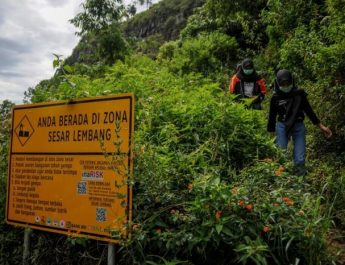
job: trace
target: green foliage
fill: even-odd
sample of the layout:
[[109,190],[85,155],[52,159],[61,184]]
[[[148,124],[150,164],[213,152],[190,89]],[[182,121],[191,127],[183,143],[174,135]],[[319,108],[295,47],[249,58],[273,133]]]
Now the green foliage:
[[[15,104],[8,100],[4,100],[0,105],[0,114],[1,122],[4,122],[9,118],[11,110],[14,105]],[[0,126],[3,128],[4,126],[5,125]]]
[[124,11],[124,7],[121,0],[105,0],[101,1],[95,0],[86,0],[83,4],[83,11],[79,13],[72,19],[70,21],[72,24],[81,29],[81,31],[77,34],[81,35],[85,35],[87,33],[95,32],[102,29],[106,28],[114,22],[118,22],[121,18]]
[[181,30],[186,24],[187,19],[194,11],[194,9],[204,4],[205,0],[163,0],[152,6],[144,12],[138,14],[124,24],[124,29],[126,36],[141,39],[149,37],[153,35],[160,35],[164,41],[174,40],[178,38]]
[[[303,264],[319,264],[324,260],[331,261],[326,252],[326,233],[330,225],[328,216],[321,206],[319,196],[310,194],[309,186],[288,171],[277,171],[279,164],[270,162],[259,162],[268,157],[281,157],[272,141],[265,133],[265,116],[261,111],[248,110],[219,89],[219,85],[195,72],[178,75],[171,72],[168,67],[142,56],[133,56],[104,70],[103,75],[92,77],[79,73],[80,69],[72,68],[74,74],[64,75],[65,79],[74,84],[73,90],[60,82],[53,90],[44,90],[45,99],[56,100],[84,96],[93,96],[132,91],[136,96],[135,177],[133,208],[132,238],[121,241],[120,264],[153,264],[157,262],[168,264],[180,261],[186,261],[196,264],[251,264],[286,264],[301,260]],[[69,239],[70,247],[77,247],[75,239]],[[71,262],[73,258],[67,252],[64,259]],[[52,244],[54,238],[47,238],[47,243]],[[165,260],[153,259],[159,255]],[[91,250],[86,243],[87,252]]]
[[[199,35],[197,38],[190,38],[183,41],[181,47],[177,47],[174,51],[174,56],[167,63],[172,71],[182,74],[187,74],[191,72],[199,72],[207,76],[223,69],[227,69],[231,62],[238,60],[236,53],[238,45],[234,38],[221,33],[213,32],[215,33]],[[164,54],[166,48],[170,46],[165,46],[162,50],[162,54],[158,55],[161,58],[168,58],[168,56]],[[170,55],[172,51],[170,47]]]
[[[133,222],[126,225],[132,228],[132,237],[121,240],[117,256],[120,264],[304,264],[335,264],[340,252],[332,247],[335,243],[330,232],[333,224],[339,229],[345,228],[344,201],[345,173],[344,169],[345,133],[344,109],[345,87],[344,65],[345,59],[343,0],[311,1],[293,0],[231,1],[209,0],[190,18],[179,39],[161,45],[164,41],[176,38],[186,18],[196,6],[200,6],[204,1],[164,1],[127,22],[125,29],[128,35],[134,30],[140,31],[139,37],[152,36],[133,46],[158,61],[137,55],[129,55],[127,42],[123,39],[118,22],[122,11],[121,1],[87,1],[83,11],[72,22],[80,28],[83,38],[76,56],[80,63],[70,64],[57,55],[54,61],[56,73],[52,79],[43,81],[26,93],[26,100],[33,102],[51,101],[129,92],[136,95],[135,161],[133,211]],[[330,140],[325,140],[308,124],[308,149],[309,175],[304,178],[293,175],[291,167],[266,133],[266,112],[249,110],[237,103],[221,89],[228,80],[229,68],[244,57],[252,56],[268,80],[273,80],[275,71],[280,68],[288,68],[294,72],[298,85],[306,89],[313,107],[325,124],[330,124],[335,136]],[[73,264],[77,263],[90,264],[105,262],[104,247],[85,239],[36,233],[33,246],[32,264]],[[0,263],[15,264],[20,260],[18,244],[22,236],[21,232],[1,223],[1,248]],[[7,102],[0,107],[2,114],[0,180],[5,195],[9,133],[8,111],[11,104]],[[341,249],[345,244],[337,241]]]
[[253,50],[259,50],[266,41],[263,32],[263,25],[260,18],[260,10],[266,6],[266,0],[258,1],[232,1],[208,0],[202,8],[198,10],[198,12],[189,19],[189,22],[182,33],[182,37],[194,37],[203,32],[209,32],[218,31],[230,36],[234,36],[242,49],[242,51]]
[[[108,0],[102,1],[86,0],[83,6],[84,10],[69,21],[82,30],[76,34],[83,36],[82,43],[79,47],[83,52],[85,50],[88,57],[85,62],[102,62],[107,64],[111,64],[120,59],[124,59],[124,57],[129,51],[129,47],[124,37],[119,23],[122,18],[127,14],[122,0]],[[95,54],[87,52],[90,48]],[[83,59],[80,59],[79,62],[83,62]],[[73,61],[72,57],[69,61]]]
[[16,264],[20,263],[22,254],[22,250],[20,242],[20,239],[23,235],[22,231],[15,231],[11,228],[5,224],[6,195],[7,181],[8,163],[8,159],[10,138],[11,122],[11,109],[14,105],[13,103],[5,99],[0,105],[0,173],[0,194],[1,192],[0,201],[0,211],[1,215],[0,222],[0,264],[10,265],[11,264]]
[[119,24],[114,22],[110,25],[104,27],[96,32],[89,33],[83,37],[77,46],[74,50],[72,55],[66,59],[67,64],[71,65],[80,64],[85,64],[89,65],[96,64],[106,64],[110,65],[119,60],[123,60],[126,55],[130,53],[130,49],[129,45],[127,41],[124,37]]
[[339,2],[330,0],[325,2],[315,1],[278,1],[269,1],[268,8],[262,11],[262,18],[267,26],[266,30],[269,37],[269,43],[265,50],[265,55],[259,55],[261,68],[269,69],[268,72],[274,73],[277,69],[286,68],[293,71],[298,85],[308,91],[311,102],[323,123],[330,125],[334,133],[334,139],[330,142],[326,142],[316,134],[311,139],[315,150],[319,150],[323,153],[331,152],[339,155],[345,151],[344,140],[344,131],[345,121],[342,114],[345,109],[344,101],[345,91],[344,87],[345,83],[344,69],[345,55],[344,50],[345,46],[343,28],[344,14],[337,9]]
[[118,24],[113,23],[112,25],[105,28],[98,32],[96,36],[98,39],[96,49],[98,58],[105,63],[110,65],[118,60],[123,60],[129,52],[129,47],[127,42],[124,38],[122,33],[119,28]]
[[345,213],[343,205],[345,198],[344,190],[345,184],[345,171],[343,165],[344,162],[342,157],[333,156],[331,162],[324,159],[320,160],[312,160],[311,166],[315,169],[313,169],[308,177],[308,180],[311,184],[311,186],[314,190],[314,192],[318,190],[324,190],[324,202],[329,208],[330,213],[339,228],[345,228]]
[[[4,100],[0,105],[0,153],[1,157],[0,162],[0,178],[1,184],[2,194],[6,194],[6,184],[7,170],[8,160],[7,162],[9,143],[10,139],[11,119],[11,110],[14,104],[8,100]],[[1,199],[1,214],[4,215],[5,200],[6,200],[4,195]],[[2,219],[1,224],[3,224],[4,217]]]
[[161,46],[164,41],[163,36],[160,34],[157,34],[149,36],[148,37],[138,42],[136,46],[137,46],[136,50],[138,53],[142,53],[148,56],[153,59],[155,59]]
[[160,46],[159,51],[159,53],[157,59],[158,61],[162,62],[165,60],[171,60],[173,57],[175,52],[178,47],[178,43],[175,41],[169,41],[171,42],[167,42]]
[[[330,257],[325,257],[326,237],[331,222],[327,212],[323,210],[321,203],[323,197],[316,193],[312,196],[309,184],[303,179],[292,175],[292,168],[288,165],[284,168],[278,167],[279,164],[268,161],[261,164],[243,171],[238,180],[239,184],[235,183],[236,187],[246,187],[245,194],[239,197],[254,204],[254,212],[258,213],[257,218],[253,220],[253,226],[257,225],[263,227],[268,227],[267,238],[266,242],[269,247],[270,254],[274,257],[278,259],[275,263],[280,264],[286,264],[295,263],[298,259],[303,264],[323,264],[323,262],[330,262]],[[261,231],[265,233],[266,229]]]

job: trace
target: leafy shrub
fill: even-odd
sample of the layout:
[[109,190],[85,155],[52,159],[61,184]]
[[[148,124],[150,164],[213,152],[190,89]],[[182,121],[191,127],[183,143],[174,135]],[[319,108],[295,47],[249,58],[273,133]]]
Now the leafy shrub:
[[166,60],[170,60],[173,58],[175,51],[176,50],[178,46],[176,41],[165,42],[162,46],[160,46],[158,55],[157,57],[158,61],[162,62],[162,61]]
[[[241,262],[245,264],[286,264],[300,261],[304,264],[317,264],[324,260],[329,260],[326,251],[326,232],[329,227],[329,221],[320,204],[320,197],[310,195],[308,186],[301,180],[282,169],[277,171],[279,164],[270,162],[258,162],[268,157],[280,157],[279,153],[272,141],[265,133],[265,118],[263,112],[244,109],[243,105],[235,103],[230,96],[224,94],[215,83],[199,74],[193,73],[178,75],[170,72],[168,68],[145,57],[131,56],[125,63],[119,62],[107,69],[102,76],[93,78],[83,75],[65,75],[66,84],[59,84],[52,92],[46,91],[44,95],[50,99],[64,99],[79,96],[93,96],[124,92],[134,92],[137,98],[136,106],[135,178],[133,208],[132,237],[121,241],[120,258],[122,264],[145,263],[157,261],[155,257],[160,256],[167,260],[187,261],[196,264],[235,264]],[[73,90],[65,85],[74,83]]]
[[[344,226],[344,134],[344,60],[343,37],[344,17],[339,0],[315,1],[233,1],[209,0],[189,22],[179,41],[165,44],[158,54],[159,64],[143,56],[127,56],[124,62],[117,62],[112,66],[92,66],[76,65],[72,67],[61,65],[61,74],[48,81],[44,81],[28,94],[33,102],[57,100],[133,91],[136,97],[135,178],[133,208],[133,223],[128,223],[133,232],[130,239],[122,239],[118,257],[121,264],[176,264],[180,263],[199,264],[331,264],[339,253],[330,256],[327,248],[331,241],[329,234],[332,218],[339,227]],[[326,141],[313,131],[308,136],[311,172],[305,179],[292,175],[288,166],[279,166],[285,161],[265,132],[265,113],[245,109],[242,105],[233,102],[231,96],[225,95],[214,80],[222,76],[224,71],[243,54],[256,54],[256,59],[272,80],[277,68],[286,67],[294,71],[301,87],[306,88],[313,105],[325,123],[330,123],[336,135],[333,141]],[[45,260],[58,263],[76,263],[81,256],[85,264],[92,264],[96,255],[102,263],[104,247],[85,240],[38,234],[32,261],[43,265]],[[1,228],[3,242],[11,242],[2,245],[2,260],[8,259],[14,264],[19,259],[12,247],[21,237],[21,233],[3,224]],[[4,183],[6,162],[2,162],[1,171]],[[143,45],[143,50],[150,51],[150,40]],[[323,160],[318,159],[321,153],[330,155]],[[42,248],[50,249],[43,255],[38,254]],[[160,40],[153,40],[155,51]],[[80,252],[82,248],[78,244],[85,244],[84,254]],[[265,32],[270,39],[266,46]],[[166,24],[174,23],[171,18]]]
[[[159,190],[172,191],[169,202],[159,200],[164,197],[157,192],[150,196],[151,187],[145,194],[137,194],[137,199],[146,200],[138,210],[139,215],[135,219],[134,230],[131,245],[137,247],[136,251],[146,253],[153,253],[167,257],[173,257],[177,256],[182,260],[189,260],[196,264],[236,264],[240,262],[247,264],[288,264],[301,262],[301,264],[322,264],[332,259],[325,254],[326,244],[326,237],[330,222],[323,211],[320,197],[311,195],[308,191],[308,186],[301,180],[280,168],[278,163],[266,162],[261,162],[246,170],[237,176],[222,180],[217,171],[210,170],[194,176],[194,180],[186,186],[175,191],[176,185],[159,186]],[[167,183],[167,176],[151,184]],[[155,215],[148,213],[155,208]],[[176,202],[180,197],[185,200]],[[149,208],[150,202],[153,207]]]
[[216,72],[217,71],[222,71],[223,68],[228,68],[231,63],[238,60],[236,50],[237,52],[238,45],[235,39],[224,34],[215,32],[210,34],[202,34],[197,37],[184,40],[181,46],[175,50],[174,56],[171,61],[168,62],[169,68],[176,73],[187,74],[191,72],[197,72],[202,73],[207,76]]

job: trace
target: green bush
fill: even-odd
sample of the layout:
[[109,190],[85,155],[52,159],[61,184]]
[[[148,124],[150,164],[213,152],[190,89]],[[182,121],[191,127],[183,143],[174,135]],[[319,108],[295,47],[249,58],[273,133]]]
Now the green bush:
[[[61,62],[54,78],[42,82],[26,95],[34,102],[38,102],[131,92],[136,96],[135,155],[133,214],[133,222],[127,224],[133,231],[129,239],[121,239],[117,257],[120,264],[305,264],[334,264],[341,251],[328,248],[335,242],[330,233],[332,222],[339,228],[344,228],[344,152],[345,148],[344,95],[344,17],[339,0],[315,1],[233,1],[209,0],[189,21],[179,41],[167,43],[160,47],[157,62],[143,56],[130,56],[124,53],[111,54],[118,46],[127,44],[117,39],[117,31],[109,40],[107,31],[103,44],[109,44],[109,49],[104,51],[104,57],[115,55],[120,57],[110,57],[109,63],[121,58],[113,66],[77,64],[71,67]],[[275,70],[284,67],[293,71],[300,87],[305,88],[312,105],[325,124],[330,124],[335,134],[333,139],[326,141],[308,123],[308,149],[309,175],[305,178],[293,176],[290,167],[265,131],[266,112],[248,110],[220,89],[231,65],[238,61],[243,55],[252,56],[269,80],[273,80]],[[104,245],[83,239],[70,238],[42,233],[35,233],[32,260],[34,264],[55,263],[77,263],[83,257],[83,264],[88,264],[104,261]],[[1,223],[1,261],[18,264],[20,248],[15,247],[21,240],[22,232]],[[5,190],[7,144],[9,131],[5,129],[2,144],[1,181]],[[161,39],[154,37],[142,43],[141,49],[155,57]],[[166,25],[174,23],[171,18]],[[188,0],[180,3],[186,5]]]
[[[322,209],[319,195],[311,195],[308,185],[285,170],[277,170],[279,165],[266,158],[280,159],[281,155],[265,132],[266,121],[264,112],[245,109],[243,105],[234,102],[232,97],[224,94],[218,85],[200,74],[192,73],[181,75],[170,72],[169,67],[140,56],[133,56],[106,69],[103,75],[92,78],[78,74],[78,69],[74,69],[74,75],[64,75],[65,81],[52,89],[41,93],[48,99],[56,100],[84,96],[93,96],[132,91],[136,96],[135,175],[133,206],[133,223],[127,224],[132,227],[133,233],[131,239],[122,239],[119,257],[121,264],[152,264],[162,257],[167,261],[179,260],[195,264],[252,264],[290,264],[299,260],[304,264],[321,264],[323,260],[330,261],[326,250],[326,233],[330,225],[328,217]],[[56,241],[53,237],[48,237],[47,243]],[[69,253],[64,259],[73,260]],[[91,245],[87,244],[85,248],[91,251]]]
[[228,36],[224,34],[215,32],[210,34],[202,34],[195,38],[190,38],[183,40],[181,47],[176,48],[173,58],[168,63],[169,68],[175,73],[186,74],[193,72],[197,72],[202,73],[206,76],[213,74],[218,71],[223,71],[223,69],[227,69],[230,65],[238,60],[237,50],[238,46],[236,39]]

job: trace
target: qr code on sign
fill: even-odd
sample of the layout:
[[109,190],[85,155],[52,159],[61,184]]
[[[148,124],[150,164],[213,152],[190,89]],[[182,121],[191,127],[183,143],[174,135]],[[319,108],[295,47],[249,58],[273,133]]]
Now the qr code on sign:
[[87,194],[87,182],[78,182],[77,187],[77,193],[80,194]]
[[106,217],[107,211],[105,208],[96,208],[96,221],[98,221],[102,222],[106,221]]

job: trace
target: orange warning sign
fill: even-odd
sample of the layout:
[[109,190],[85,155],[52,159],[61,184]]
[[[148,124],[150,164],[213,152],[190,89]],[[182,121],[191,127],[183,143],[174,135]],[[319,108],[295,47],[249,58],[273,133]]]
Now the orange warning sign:
[[131,220],[132,194],[129,179],[132,175],[133,162],[132,147],[134,132],[134,98],[131,93],[115,96],[81,99],[69,102],[59,102],[14,106],[12,113],[12,131],[9,166],[6,219],[8,223],[64,234],[88,237],[111,242],[117,242],[113,235],[127,235],[125,223]]

